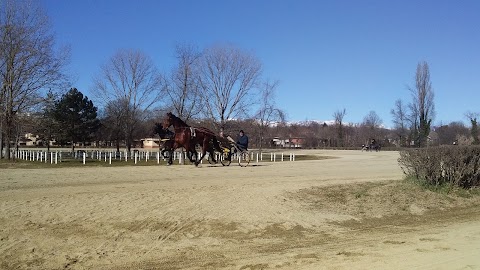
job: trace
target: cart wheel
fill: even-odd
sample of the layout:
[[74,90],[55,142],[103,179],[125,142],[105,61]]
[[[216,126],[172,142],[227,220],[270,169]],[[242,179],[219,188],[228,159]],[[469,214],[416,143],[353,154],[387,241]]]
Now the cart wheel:
[[232,156],[230,151],[225,151],[221,154],[220,159],[220,161],[223,166],[228,166],[230,165]]
[[250,161],[250,156],[248,151],[242,151],[238,156],[238,161],[240,166],[244,167],[248,166],[248,165]]

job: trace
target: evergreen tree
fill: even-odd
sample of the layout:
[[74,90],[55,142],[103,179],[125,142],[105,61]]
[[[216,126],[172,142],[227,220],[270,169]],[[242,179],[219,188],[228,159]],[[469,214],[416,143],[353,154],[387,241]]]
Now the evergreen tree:
[[72,145],[72,152],[74,152],[75,143],[80,142],[85,143],[91,139],[100,126],[100,122],[97,117],[97,109],[90,100],[75,88],[72,88],[55,104],[54,117],[60,127],[56,135],[57,140],[62,144],[67,142]]

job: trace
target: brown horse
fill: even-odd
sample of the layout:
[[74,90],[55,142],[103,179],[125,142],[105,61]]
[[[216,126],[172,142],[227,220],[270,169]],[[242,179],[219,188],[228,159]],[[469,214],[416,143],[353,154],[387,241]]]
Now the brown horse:
[[[175,131],[173,150],[182,147],[189,153],[195,153],[195,161],[192,154],[187,155],[192,163],[194,163],[196,167],[206,154],[207,150],[208,151],[213,161],[216,162],[214,159],[214,149],[220,152],[221,150],[217,139],[214,133],[208,129],[202,127],[198,128],[189,126],[182,120],[170,112],[169,112],[163,122],[163,128],[166,129],[173,125]],[[200,158],[198,159],[195,149],[195,147],[198,143],[202,148],[202,152]]]

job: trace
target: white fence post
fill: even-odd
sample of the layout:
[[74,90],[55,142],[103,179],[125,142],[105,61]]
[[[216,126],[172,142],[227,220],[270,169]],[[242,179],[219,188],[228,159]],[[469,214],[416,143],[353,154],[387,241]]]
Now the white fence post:
[[184,157],[182,153],[179,153],[178,157],[179,155],[179,164],[184,164],[184,160],[183,162],[184,158],[183,160]]
[[83,165],[85,165],[86,161],[86,152],[83,152]]

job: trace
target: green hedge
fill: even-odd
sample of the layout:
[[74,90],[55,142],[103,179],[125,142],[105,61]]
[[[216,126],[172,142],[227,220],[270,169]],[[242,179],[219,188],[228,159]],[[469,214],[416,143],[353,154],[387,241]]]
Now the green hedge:
[[480,187],[480,146],[440,146],[434,147],[415,149],[408,149],[400,151],[399,163],[406,175],[414,177],[421,181],[424,181],[426,184],[435,186],[447,184],[465,188]]

